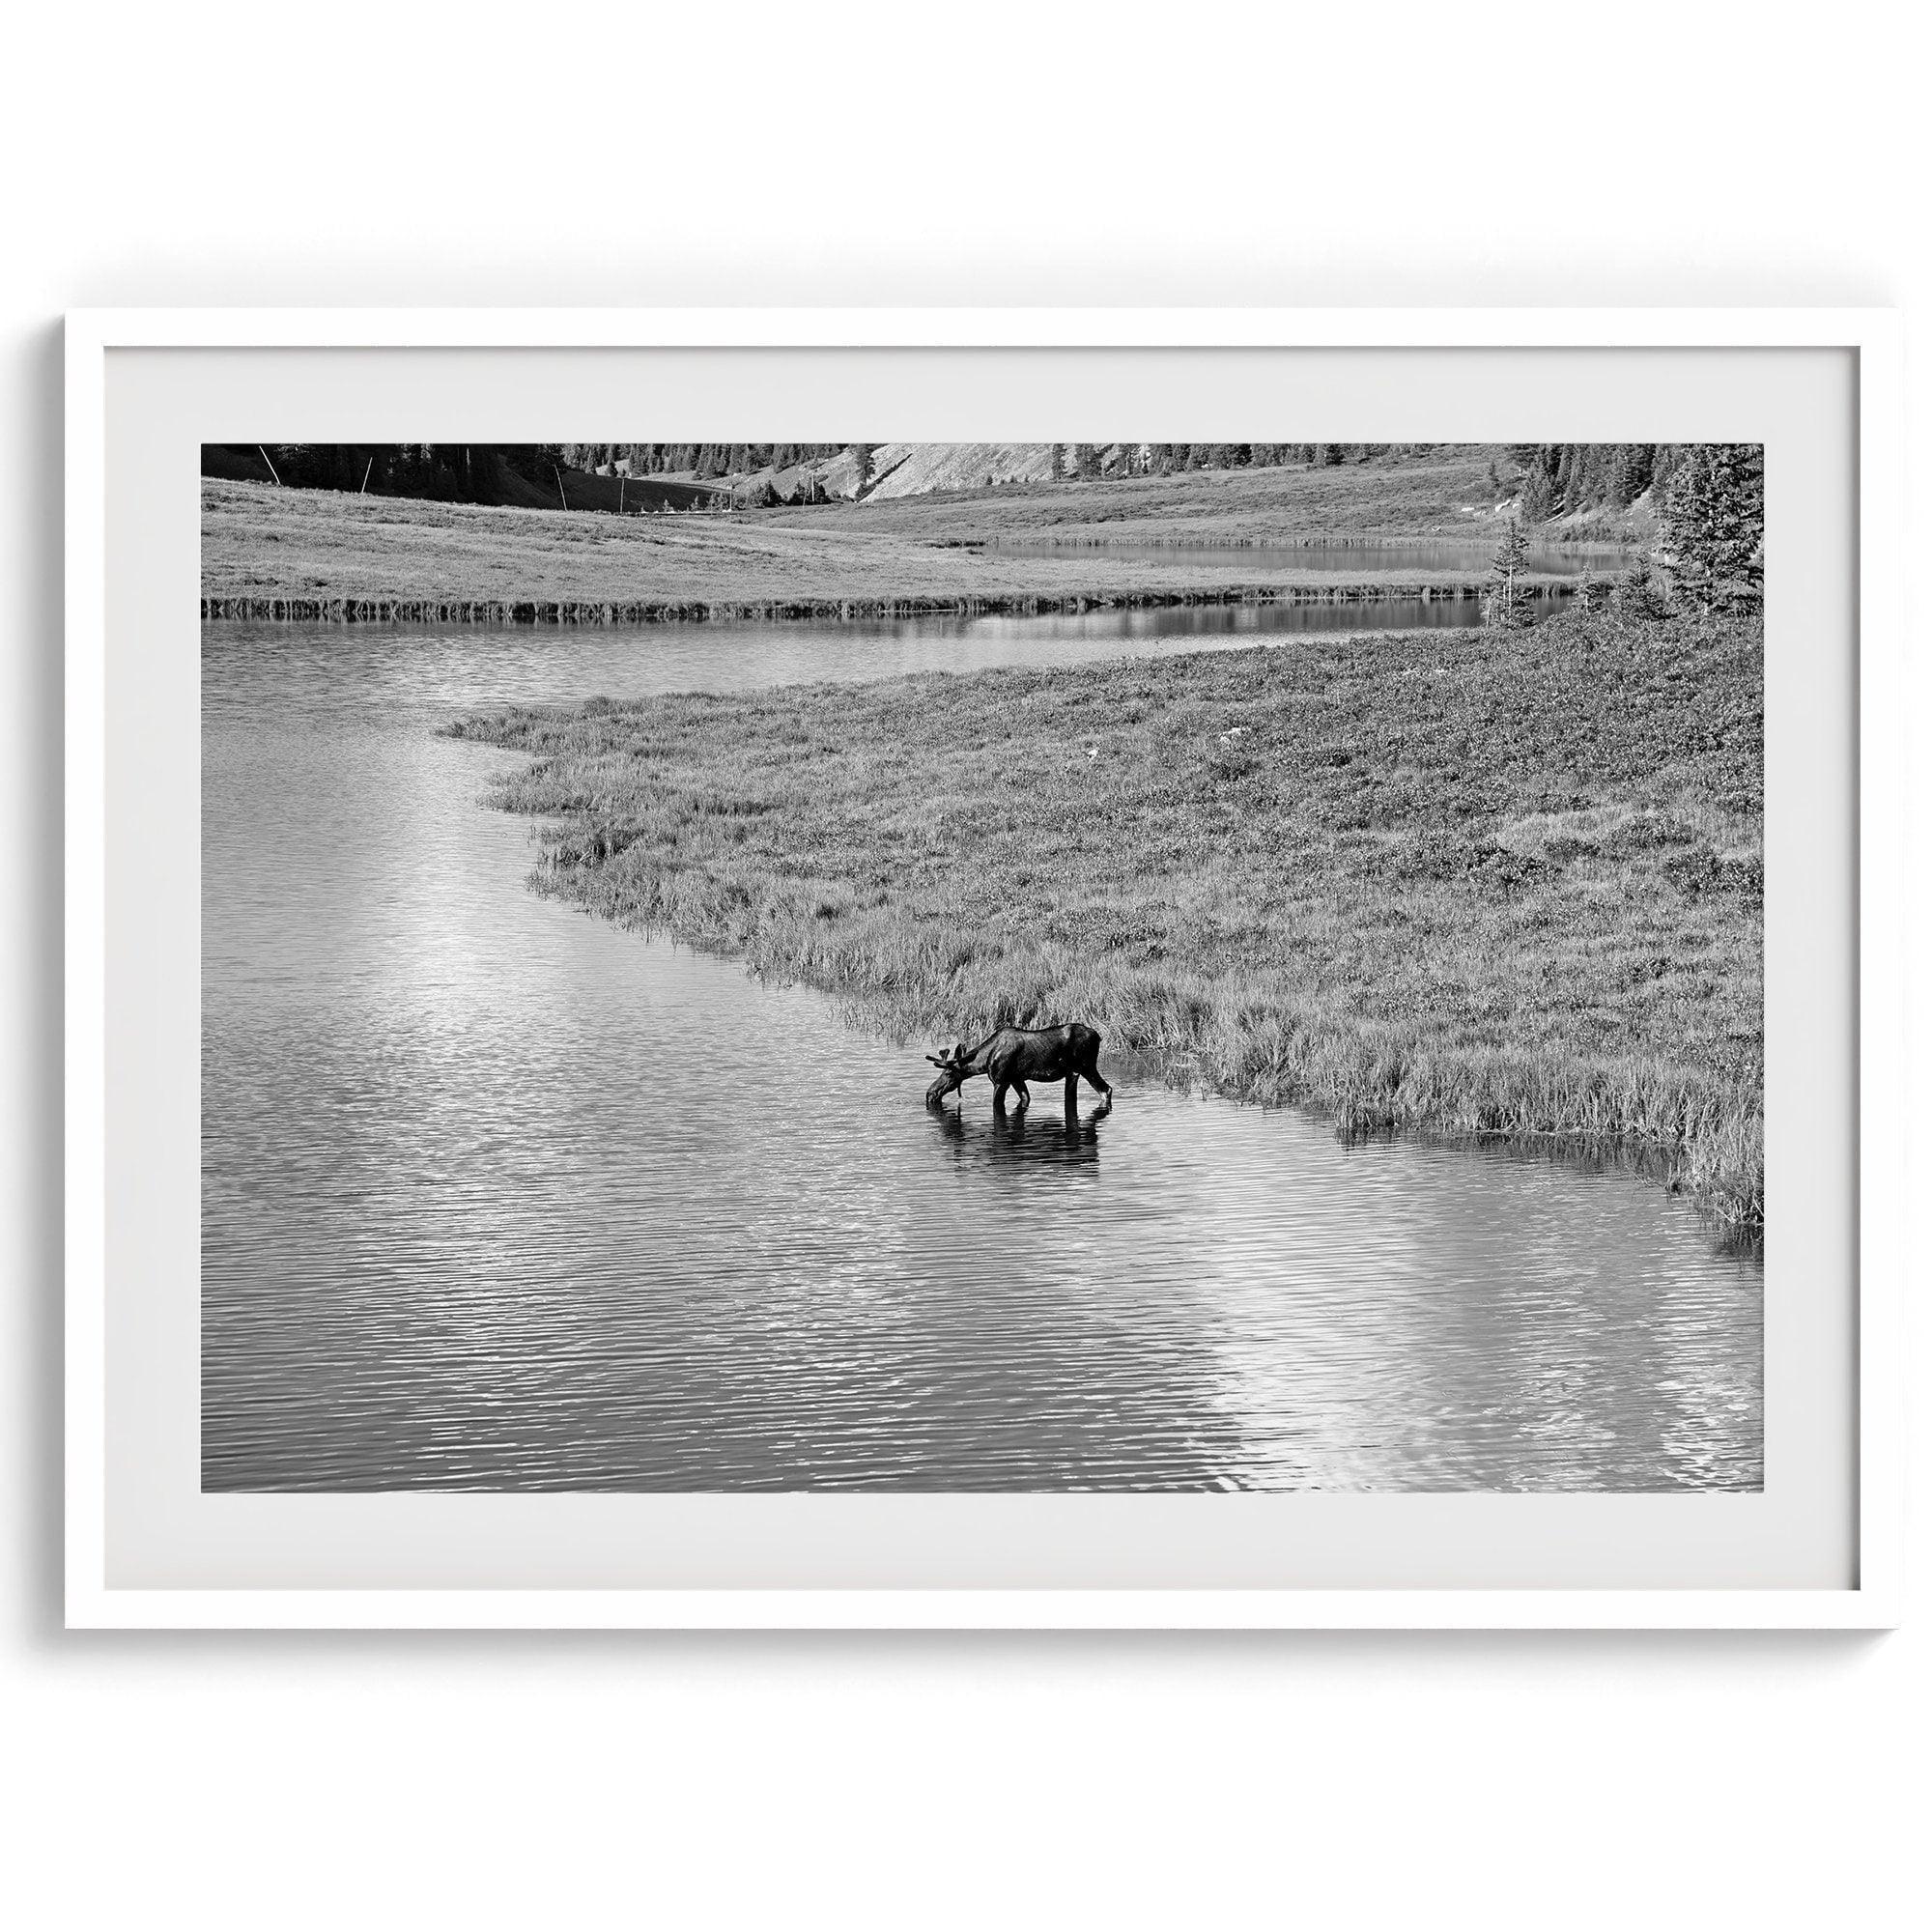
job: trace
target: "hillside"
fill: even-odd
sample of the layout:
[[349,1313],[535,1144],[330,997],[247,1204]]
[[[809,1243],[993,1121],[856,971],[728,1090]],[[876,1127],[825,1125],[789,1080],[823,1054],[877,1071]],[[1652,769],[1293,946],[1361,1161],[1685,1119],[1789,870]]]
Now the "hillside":
[[1463,531],[1511,512],[1558,540],[1644,541],[1655,530],[1647,494],[1682,454],[1676,445],[1225,444],[889,441],[864,444],[206,444],[202,451],[203,477],[384,497],[526,509],[651,514],[698,509],[849,514],[856,505],[891,528],[943,542],[988,543],[1028,534],[1082,543],[1267,544],[1345,537],[1381,541]]
[[505,460],[512,445],[451,445],[437,454],[449,460],[408,459],[396,445],[280,445],[203,444],[200,472],[205,479],[425,501],[528,509],[648,513],[708,507],[727,493],[715,482],[666,476],[628,476],[610,469],[595,471],[518,451],[518,461]]
[[[1072,474],[1078,444],[1012,441],[949,442],[887,441],[869,445],[871,477],[861,492],[857,460],[849,447],[812,462],[727,470],[715,480],[746,497],[766,486],[782,501],[795,503],[813,495],[834,502],[859,499],[868,505],[939,495],[978,497],[1022,487],[1103,493],[1118,485],[1167,485],[1173,497],[1192,497],[1191,478],[1250,479],[1263,496],[1291,477],[1333,478],[1358,473],[1382,479],[1397,471],[1447,479],[1457,503],[1436,506],[1448,528],[1465,500],[1470,511],[1494,509],[1497,497],[1488,473],[1503,453],[1490,445],[1439,445],[1320,466],[1295,462],[1245,465],[1192,464],[1164,469],[1151,453],[1178,446],[1119,442],[1090,445],[1101,474],[1081,478]],[[1318,493],[1331,485],[1317,481]]]
[[[1052,474],[1052,444],[999,442],[952,443],[885,442],[871,447],[871,479],[862,494],[867,502],[938,492],[979,490],[992,484],[1049,481]],[[770,466],[727,472],[718,481],[744,496],[753,497],[765,487],[783,502],[795,502],[816,492],[826,499],[851,501],[859,493],[859,465],[849,448],[832,457],[780,467]]]
[[895,443],[881,444],[873,453],[874,483],[866,495],[868,502],[931,493],[980,489],[989,484],[1052,481],[1053,444],[1043,443],[989,442],[947,443]]
[[[1095,445],[1107,474],[1051,479],[1051,443],[885,443],[872,446],[873,480],[855,503],[856,462],[848,451],[822,462],[722,479],[745,500],[769,484],[781,509],[822,522],[964,545],[1041,538],[1084,544],[1257,545],[1311,543],[1329,538],[1386,541],[1483,531],[1508,509],[1494,483],[1507,454],[1494,445],[1427,445],[1339,464],[1188,468],[1147,474],[1119,474],[1121,452],[1148,445]],[[1648,533],[1647,511],[1640,505],[1622,511],[1599,509],[1545,525],[1551,535],[1617,541]],[[817,501],[803,484],[815,478]]]
[[[202,486],[202,592],[207,615],[498,615],[578,621],[731,614],[796,615],[935,611],[1067,610],[1315,598],[1361,601],[1466,591],[1481,586],[1482,565],[1450,571],[1416,568],[1393,546],[1385,568],[1351,571],[1347,580],[1258,552],[1251,563],[1113,555],[1101,547],[1068,556],[931,535],[929,505],[945,510],[958,499],[916,497],[883,504],[681,516],[607,516],[407,499],[206,479]],[[1079,485],[1037,486],[1036,509],[1051,509]],[[1218,486],[1201,474],[1177,481],[1211,497]],[[977,493],[972,502],[990,504],[999,493]]]
[[[912,487],[923,477],[945,474],[943,464],[923,454],[947,445],[882,445],[879,460],[901,449],[908,452],[861,503],[797,508],[787,520],[837,518],[842,526],[962,543],[993,543],[1037,537],[1090,544],[1296,544],[1333,536],[1378,541],[1486,530],[1498,508],[1488,476],[1494,453],[1485,445],[1448,445],[1343,466],[1186,469],[1172,473],[952,489]],[[1043,465],[1048,445],[960,445],[975,451],[1037,449]]]

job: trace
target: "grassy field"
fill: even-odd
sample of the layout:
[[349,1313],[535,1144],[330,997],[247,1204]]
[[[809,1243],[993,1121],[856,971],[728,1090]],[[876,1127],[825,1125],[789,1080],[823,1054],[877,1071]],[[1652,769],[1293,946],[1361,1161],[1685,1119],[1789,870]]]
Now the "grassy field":
[[881,497],[791,511],[785,521],[813,527],[825,524],[894,534],[967,542],[1046,536],[1065,541],[1185,544],[1291,544],[1327,537],[1392,540],[1487,532],[1495,497],[1487,474],[1494,452],[1487,446],[1445,445],[1414,456],[1315,469],[1205,469],[1144,477],[1009,485],[1000,488]]
[[[793,513],[806,520],[846,522],[856,508],[859,526],[884,532],[967,541],[1046,535],[1065,541],[1174,545],[1294,543],[1334,537],[1389,542],[1482,532],[1492,521],[1500,491],[1491,471],[1513,469],[1507,450],[1497,445],[1448,444],[1335,465],[1185,470],[1164,475],[1047,481],[1050,444],[884,443],[872,452],[875,479],[862,502],[835,501]],[[1597,539],[1620,540],[1651,534],[1648,509],[1597,511],[1542,526],[1539,535],[1557,542],[1575,536],[1586,523]],[[823,469],[830,497],[849,499],[857,477],[847,457]]]
[[1532,631],[1317,635],[1287,647],[612,704],[471,717],[453,733],[534,754],[497,792],[505,809],[558,816],[536,883],[611,918],[743,952],[756,971],[826,988],[895,1037],[969,1040],[1001,1023],[1082,1018],[1123,1050],[1234,1095],[1331,1107],[1346,1129],[1621,1138],[1746,1237],[1762,1221],[1761,631],[1568,611]]
[[[1138,507],[1113,529],[1122,541],[1155,527],[1224,536],[1269,526],[1278,541],[1315,534],[1313,497],[1290,520],[1281,492],[1312,475],[1346,478],[1321,498],[1345,533],[1379,500],[1396,526],[1409,517],[1403,491],[1376,499],[1372,481],[1389,491],[1405,472],[1364,468],[1356,471],[1213,473],[1113,483],[1021,486],[1020,491],[723,515],[615,516],[448,504],[205,479],[202,488],[202,589],[205,615],[379,615],[499,614],[598,621],[664,616],[835,614],[895,610],[1036,610],[1329,595],[1334,578],[1260,561],[1230,570],[1110,557],[1102,548],[1076,557],[1035,556],[997,548],[997,539],[1025,533],[1086,536],[1117,498]],[[1427,572],[1405,564],[1398,545],[1383,570],[1357,574],[1349,591],[1367,596],[1473,587],[1483,571]],[[1209,512],[1239,501],[1229,517]]]

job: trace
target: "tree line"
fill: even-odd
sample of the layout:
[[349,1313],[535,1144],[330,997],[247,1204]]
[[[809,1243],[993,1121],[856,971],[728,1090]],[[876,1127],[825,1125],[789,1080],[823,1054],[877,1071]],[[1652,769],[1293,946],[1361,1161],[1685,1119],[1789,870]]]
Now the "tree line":
[[[1343,464],[1417,450],[1414,444],[1224,443],[1184,444],[1122,442],[1105,444],[1049,444],[1053,474],[1088,478],[1110,474],[1171,473],[1184,469]],[[562,445],[566,461],[586,470],[626,464],[632,474],[688,473],[708,478],[828,460],[849,450],[867,471],[876,443],[610,443]]]
[[309,444],[206,445],[203,451],[203,473],[239,476],[268,475],[282,486],[332,490],[466,503],[496,504],[525,500],[527,492],[515,489],[511,477],[547,495],[555,495],[557,468],[571,468],[561,444],[392,444],[317,443]]
[[1507,445],[1500,460],[1492,458],[1488,474],[1497,500],[1516,497],[1518,517],[1532,525],[1589,510],[1628,508],[1647,492],[1664,490],[1691,445],[1648,443],[1547,443]]
[[[557,492],[559,472],[623,471],[635,477],[684,476],[705,483],[728,476],[821,465],[845,453],[853,457],[862,489],[874,471],[873,443],[714,443],[370,444],[212,445],[204,454],[204,469],[213,475],[270,475],[286,485],[483,504],[530,500],[532,489],[547,498]],[[1493,501],[1515,500],[1515,514],[1529,526],[1582,512],[1626,509],[1648,492],[1659,504],[1692,445],[1638,443],[1543,443],[1501,445],[1492,452],[1487,474]],[[1175,474],[1187,470],[1338,467],[1417,454],[1429,446],[1411,443],[1201,443],[1122,442],[1049,444],[1048,473],[1057,478]]]
[[843,450],[860,446],[842,442],[808,443],[693,442],[689,443],[573,443],[558,445],[566,466],[587,470],[624,467],[634,475],[681,473],[708,479],[770,469],[782,469],[837,457]]
[[[1598,484],[1612,490],[1621,487],[1615,452],[1641,448],[1655,453],[1640,489],[1652,491],[1658,528],[1649,552],[1634,559],[1622,579],[1585,578],[1578,594],[1585,609],[1610,605],[1635,615],[1658,616],[1683,611],[1708,621],[1717,615],[1758,609],[1763,598],[1764,467],[1762,445],[1692,444],[1689,445],[1550,446],[1572,451],[1600,446],[1611,455],[1594,473]],[[1533,622],[1533,609],[1520,581],[1530,568],[1527,511],[1532,505],[1561,500],[1525,491],[1507,524],[1492,566],[1485,622],[1508,628]],[[1539,445],[1524,469],[1554,486],[1556,471],[1542,465]],[[1577,465],[1567,465],[1568,486],[1577,488]]]
[[526,494],[508,480],[514,477],[551,497],[557,494],[559,473],[626,469],[634,476],[680,473],[705,480],[770,467],[785,468],[837,456],[848,444],[597,444],[557,442],[533,444],[312,444],[212,445],[204,450],[204,472],[227,475],[265,475],[284,485],[480,504],[524,500]]
[[[512,475],[547,494],[554,490],[557,471],[625,471],[636,477],[677,475],[703,481],[828,462],[846,452],[853,456],[862,484],[873,474],[876,444],[867,442],[716,443],[358,444],[210,445],[203,464],[210,474],[270,475],[284,485],[487,504],[516,497],[504,479]],[[1176,473],[1193,469],[1341,466],[1411,453],[1424,445],[1350,443],[1116,443],[1048,444],[1050,474],[1064,478]]]
[[1093,478],[1107,475],[1172,474],[1193,469],[1300,467],[1332,467],[1412,453],[1424,445],[1375,443],[1208,443],[1125,442],[1111,444],[1052,444],[1050,472],[1056,477]]

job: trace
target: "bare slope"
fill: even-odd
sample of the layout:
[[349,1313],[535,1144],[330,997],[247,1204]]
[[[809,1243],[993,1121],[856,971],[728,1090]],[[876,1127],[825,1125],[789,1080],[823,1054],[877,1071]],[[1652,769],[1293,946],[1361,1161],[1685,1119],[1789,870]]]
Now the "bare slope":
[[873,453],[874,483],[867,494],[868,502],[937,492],[974,490],[991,484],[1048,481],[1052,476],[1052,445],[1044,443],[968,442],[960,443],[885,443]]

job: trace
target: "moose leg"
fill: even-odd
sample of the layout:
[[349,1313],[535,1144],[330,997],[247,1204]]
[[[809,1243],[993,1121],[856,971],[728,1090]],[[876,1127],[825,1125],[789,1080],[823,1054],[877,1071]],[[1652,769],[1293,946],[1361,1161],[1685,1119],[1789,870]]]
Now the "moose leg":
[[1030,1092],[1024,1080],[1016,1080],[1014,1086],[1018,1098],[1020,1111],[1024,1112],[1030,1105]]
[[[1098,1071],[1096,1051],[1080,1069],[1081,1074],[1093,1088],[1103,1095],[1103,1112],[1111,1108],[1113,1090]],[[1069,1078],[1069,1091],[1072,1084]]]
[[1070,1114],[1077,1112],[1079,1076],[1077,1072],[1071,1072],[1066,1075],[1064,1085],[1064,1100],[1065,1110]]
[[994,1084],[993,1098],[993,1106],[995,1113],[1005,1115],[1006,1109],[1007,1084],[1002,1080],[996,1080]]

